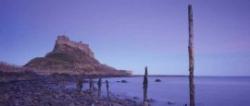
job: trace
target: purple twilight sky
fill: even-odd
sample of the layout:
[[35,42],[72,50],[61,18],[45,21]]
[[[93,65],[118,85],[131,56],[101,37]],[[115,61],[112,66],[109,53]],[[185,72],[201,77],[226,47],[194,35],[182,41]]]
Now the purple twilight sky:
[[94,52],[97,59],[104,63],[119,69],[126,69],[133,70],[135,74],[142,74],[145,66],[149,66],[149,74],[188,75],[188,54],[187,50],[188,38],[187,9],[188,3],[192,3],[194,12],[195,54],[196,64],[195,75],[220,75],[225,76],[230,75],[250,75],[250,0],[155,0],[0,0],[0,61],[4,61],[12,64],[23,65],[33,58],[39,56],[43,56],[53,49],[54,43],[57,35],[65,34],[73,40],[88,43]]

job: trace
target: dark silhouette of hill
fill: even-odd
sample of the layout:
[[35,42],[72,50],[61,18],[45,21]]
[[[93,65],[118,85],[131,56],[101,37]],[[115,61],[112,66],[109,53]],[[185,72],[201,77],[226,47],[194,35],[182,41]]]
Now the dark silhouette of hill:
[[25,63],[24,67],[33,69],[40,74],[62,73],[73,74],[97,75],[129,75],[131,74],[127,71],[123,70],[118,70],[110,66],[100,63],[96,58],[95,60],[94,54],[91,49],[90,49],[88,44],[85,44],[81,42],[77,42],[71,41],[68,37],[64,36],[58,36],[53,50],[50,52],[44,57],[37,57],[31,60],[26,64]]

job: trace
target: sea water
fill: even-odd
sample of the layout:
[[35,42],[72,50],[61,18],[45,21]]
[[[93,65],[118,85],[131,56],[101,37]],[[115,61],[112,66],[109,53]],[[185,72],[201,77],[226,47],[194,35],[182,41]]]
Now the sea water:
[[[196,91],[195,97],[197,106],[250,106],[250,77],[195,77],[195,93]],[[148,92],[148,98],[151,99],[153,106],[183,106],[189,103],[189,94],[188,77],[149,77]],[[107,78],[110,82],[110,91],[114,94],[119,95],[122,97],[126,98],[126,97],[138,99],[138,101],[142,100],[143,94],[143,77],[124,77],[120,78]],[[126,80],[128,83],[117,83],[121,80]],[[160,79],[162,82],[155,82],[156,79]]]
[[[250,77],[195,77],[195,98],[197,106],[250,106]],[[152,106],[183,106],[189,103],[189,92],[188,77],[178,77],[168,76],[160,77],[152,76],[148,78],[148,97],[150,100]],[[112,94],[121,98],[131,98],[138,102],[142,102],[143,92],[143,77],[118,77],[116,78],[107,78],[103,79],[102,90],[102,95],[105,96],[106,94],[106,90],[104,81],[107,80],[109,81],[110,91]],[[128,82],[124,83],[118,82],[122,80],[126,80]],[[88,88],[88,84],[84,84],[85,90]],[[156,79],[160,79],[160,82],[155,82]]]

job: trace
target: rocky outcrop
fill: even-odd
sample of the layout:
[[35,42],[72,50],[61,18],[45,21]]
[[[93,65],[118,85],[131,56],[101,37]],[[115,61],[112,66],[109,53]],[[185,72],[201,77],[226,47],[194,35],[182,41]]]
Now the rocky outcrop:
[[61,52],[66,53],[70,53],[74,52],[70,50],[73,50],[69,48],[73,48],[77,49],[86,55],[90,57],[94,58],[94,54],[89,47],[89,45],[87,44],[85,44],[81,42],[75,42],[71,41],[68,37],[64,36],[58,36],[57,40],[56,41],[55,47],[52,52],[53,53],[61,53]]
[[118,75],[129,75],[131,74],[127,72],[129,71],[122,70],[118,70],[114,68],[104,64],[101,64],[96,58],[95,60],[94,54],[91,49],[90,49],[88,44],[85,44],[81,42],[77,42],[71,41],[68,37],[64,36],[58,36],[53,50],[50,52],[44,57],[38,57],[33,59],[27,63],[24,67],[31,68],[35,70],[40,74],[62,73],[75,74],[96,75],[111,75],[109,76]]

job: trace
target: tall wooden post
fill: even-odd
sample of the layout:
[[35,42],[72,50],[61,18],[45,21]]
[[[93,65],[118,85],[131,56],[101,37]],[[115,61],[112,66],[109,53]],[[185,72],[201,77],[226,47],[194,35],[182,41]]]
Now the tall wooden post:
[[148,106],[148,101],[147,98],[148,100],[147,96],[148,82],[148,72],[147,67],[145,67],[145,71],[143,83],[143,104],[144,106]]
[[195,92],[194,77],[194,58],[193,43],[194,36],[193,27],[193,18],[192,5],[188,5],[188,20],[189,28],[188,26],[189,34],[188,50],[189,56],[189,86],[190,106],[195,106]]

